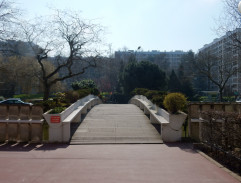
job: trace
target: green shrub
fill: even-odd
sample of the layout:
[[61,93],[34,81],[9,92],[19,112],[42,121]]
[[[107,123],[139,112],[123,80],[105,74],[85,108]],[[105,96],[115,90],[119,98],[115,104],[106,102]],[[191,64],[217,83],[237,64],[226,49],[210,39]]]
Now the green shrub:
[[98,89],[96,88],[91,88],[90,90],[91,94],[94,94],[92,95],[98,96],[100,93]]
[[40,104],[43,108],[44,112],[49,111],[47,110],[53,109],[56,105],[55,101],[51,100],[46,100],[48,101],[44,101],[40,102]]
[[20,95],[16,95],[12,96],[15,98],[19,98],[23,100],[30,99],[38,99],[43,98],[43,94],[18,94]]
[[156,90],[151,90],[147,91],[145,95],[147,98],[147,99],[151,100],[154,95],[158,95],[158,91]]
[[79,92],[75,91],[67,91],[65,94],[65,101],[68,103],[73,103],[77,101],[80,97]]
[[56,94],[55,92],[55,99],[56,99],[58,103],[63,102],[65,102],[65,96],[66,94],[61,92],[57,92]]
[[97,87],[94,81],[90,79],[83,79],[85,80],[77,81],[73,82],[71,85],[74,90],[85,89],[91,88],[95,88]]
[[166,92],[162,91],[154,90],[150,90],[146,92],[145,95],[147,98],[147,99],[152,100],[153,97],[159,95],[157,96],[161,96],[166,95]]
[[135,88],[131,93],[132,96],[137,95],[141,95],[145,96],[146,92],[150,91],[149,90],[145,88]]
[[137,95],[141,95],[146,96],[148,100],[150,100],[154,103],[160,107],[164,108],[163,107],[163,103],[164,97],[165,97],[167,93],[164,91],[153,90],[149,90],[145,88],[135,88],[131,93],[132,96]]
[[116,93],[113,93],[111,97],[111,101],[114,103],[120,104],[124,104],[128,103],[129,99],[131,98],[129,97],[131,96],[120,93],[114,92]]
[[103,92],[101,93],[100,94],[100,98],[102,99],[103,103],[109,103],[112,99],[112,93],[110,92]]
[[157,105],[162,108],[164,108],[163,102],[165,97],[165,95],[154,95],[151,100],[152,102],[153,103]]
[[85,97],[89,95],[89,94],[98,95],[100,94],[98,93],[100,93],[98,89],[94,88],[90,88],[86,89],[81,89],[74,91],[67,91],[65,94],[65,101],[68,103],[73,103],[80,99]]
[[180,110],[184,110],[186,106],[187,102],[186,98],[183,94],[179,93],[170,93],[164,98],[164,102],[163,103],[165,107],[169,112],[174,114],[178,112]]
[[91,89],[81,89],[77,91],[79,95],[79,99],[83,98],[89,95],[90,93],[91,95]]
[[50,114],[58,114],[65,110],[67,108],[65,107],[54,107],[52,111],[51,110]]

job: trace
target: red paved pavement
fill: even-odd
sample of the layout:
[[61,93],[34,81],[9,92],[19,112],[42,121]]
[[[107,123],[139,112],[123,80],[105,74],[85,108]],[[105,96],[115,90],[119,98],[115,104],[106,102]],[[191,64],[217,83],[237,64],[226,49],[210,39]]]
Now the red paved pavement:
[[194,151],[186,144],[178,144],[160,144],[118,145],[55,145],[49,144],[41,146],[31,145],[25,147],[21,144],[13,147],[9,145],[2,145],[0,148],[0,182],[3,183],[31,182],[38,183],[58,182],[59,183],[76,182],[101,183],[150,183],[154,182],[163,183],[236,183],[240,182],[221,169]]

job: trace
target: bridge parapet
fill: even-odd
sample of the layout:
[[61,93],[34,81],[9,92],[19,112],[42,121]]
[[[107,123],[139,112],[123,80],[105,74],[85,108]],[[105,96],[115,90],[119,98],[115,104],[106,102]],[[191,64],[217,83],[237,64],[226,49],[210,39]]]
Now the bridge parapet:
[[35,142],[40,142],[42,139],[42,130],[43,116],[42,118],[43,111],[42,107],[37,105],[32,105],[34,106],[16,104],[14,105],[1,104],[0,107],[0,142],[10,141],[19,142],[30,142],[28,141]]
[[202,112],[209,111],[229,112],[234,112],[240,114],[241,114],[241,104],[236,102],[221,102],[217,103],[213,102],[192,102],[194,103],[190,103],[188,107],[188,127],[189,137],[197,141],[201,141],[202,139],[202,126],[205,121],[205,120],[202,119]]
[[150,119],[151,123],[160,125],[160,131],[161,137],[164,142],[173,142],[180,141],[182,136],[182,126],[187,116],[188,115],[180,111],[180,114],[171,114],[154,104],[144,96],[140,95],[137,95],[130,99],[129,103],[133,104],[137,106],[144,111],[145,114],[150,115]]
[[49,126],[49,142],[69,142],[69,141],[71,137],[71,130],[70,126],[71,122],[76,122],[76,123],[81,121],[81,115],[87,113],[89,109],[90,109],[94,106],[101,103],[101,100],[96,96],[92,95],[88,95],[74,103],[62,112],[59,114],[50,114],[51,111],[49,111],[44,114],[43,115]]

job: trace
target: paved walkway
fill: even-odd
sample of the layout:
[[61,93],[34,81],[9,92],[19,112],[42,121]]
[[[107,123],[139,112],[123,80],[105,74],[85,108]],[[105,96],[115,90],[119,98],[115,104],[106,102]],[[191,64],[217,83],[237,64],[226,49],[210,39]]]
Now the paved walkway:
[[87,115],[81,124],[72,137],[71,144],[92,144],[115,143],[163,143],[161,139],[160,135],[153,125],[151,124],[149,119],[144,114],[137,106],[130,104],[102,104],[94,107]]
[[199,154],[192,150],[188,144],[180,144],[125,144],[93,145],[55,145],[51,144],[39,145],[28,145],[22,144],[14,146],[4,145],[0,145],[0,182],[3,183],[65,183],[69,182],[74,183],[160,183],[238,183],[238,181]]

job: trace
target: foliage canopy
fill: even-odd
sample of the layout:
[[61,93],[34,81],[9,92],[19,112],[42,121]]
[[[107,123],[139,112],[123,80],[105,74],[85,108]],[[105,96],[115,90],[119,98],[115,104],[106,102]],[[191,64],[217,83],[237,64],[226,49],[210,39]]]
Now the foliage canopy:
[[121,75],[121,84],[123,88],[123,93],[128,94],[133,90],[136,88],[145,88],[153,90],[158,90],[163,89],[166,85],[166,76],[164,72],[160,70],[160,68],[156,65],[150,62],[146,61],[143,61],[139,62],[132,63],[134,62],[132,62],[127,65]]

